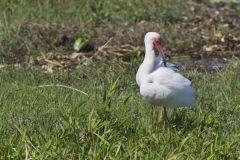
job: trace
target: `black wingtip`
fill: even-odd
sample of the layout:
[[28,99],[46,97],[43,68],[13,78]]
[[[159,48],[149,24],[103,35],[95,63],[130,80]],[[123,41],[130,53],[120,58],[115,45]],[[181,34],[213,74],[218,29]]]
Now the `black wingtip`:
[[163,58],[163,61],[164,67],[167,67],[167,62],[165,58]]

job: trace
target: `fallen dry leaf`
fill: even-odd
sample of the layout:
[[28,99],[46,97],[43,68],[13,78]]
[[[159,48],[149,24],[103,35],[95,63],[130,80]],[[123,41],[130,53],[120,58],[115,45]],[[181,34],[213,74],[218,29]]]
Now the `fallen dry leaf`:
[[203,50],[209,52],[210,52],[217,49],[218,47],[218,45],[212,45],[208,46],[203,46]]
[[225,37],[224,36],[221,38],[221,42],[225,42]]
[[5,66],[6,65],[0,64],[0,69],[4,68]]

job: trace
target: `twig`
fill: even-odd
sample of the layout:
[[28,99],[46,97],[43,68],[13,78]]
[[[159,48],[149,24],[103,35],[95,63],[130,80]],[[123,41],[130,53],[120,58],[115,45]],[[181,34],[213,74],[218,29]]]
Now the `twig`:
[[44,59],[47,63],[54,64],[52,65],[63,67],[63,65],[57,61],[53,61],[48,59],[44,57]]
[[105,44],[98,48],[98,51],[102,51],[103,49],[107,47],[108,44],[112,41],[113,37],[111,37]]
[[88,94],[78,89],[68,86],[57,84],[59,85],[41,85],[36,87],[36,88],[40,88],[51,87],[61,87],[73,90],[83,94],[87,96],[88,96]]

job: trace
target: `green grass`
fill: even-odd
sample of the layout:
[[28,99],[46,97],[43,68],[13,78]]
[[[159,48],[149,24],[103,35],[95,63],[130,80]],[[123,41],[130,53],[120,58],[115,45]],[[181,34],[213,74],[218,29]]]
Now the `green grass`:
[[159,18],[159,20],[157,21],[174,22],[177,20],[183,15],[187,13],[187,11],[184,11],[184,4],[172,0],[168,1],[164,0],[157,2],[153,0],[148,1],[144,0],[140,2],[136,0],[129,1],[125,0],[118,1],[116,0],[111,1],[109,0],[104,1],[102,0],[98,1],[90,0],[77,1],[73,0],[59,1],[33,1],[30,4],[27,0],[11,1],[4,0],[0,2],[1,15],[7,16],[1,19],[6,26],[20,22],[26,20],[39,19],[43,19],[63,24],[64,25],[74,23],[80,24],[86,22],[97,19],[101,21],[107,20],[108,21],[123,22],[128,23],[141,20],[142,19],[154,19]]
[[[239,95],[240,85],[239,62],[233,62],[226,72],[211,74],[204,74],[193,71],[184,72],[184,76],[191,77],[196,90],[197,100],[197,109],[178,109],[170,110],[168,130],[164,131],[162,121],[157,128],[152,128],[149,104],[143,101],[139,95],[139,91],[135,83],[135,74],[138,62],[134,62],[131,66],[125,67],[115,61],[115,64],[98,64],[94,67],[88,67],[68,73],[63,72],[51,75],[45,74],[38,70],[28,67],[16,69],[10,67],[0,70],[0,108],[1,112],[0,133],[0,159],[24,159],[28,154],[28,158],[37,159],[148,159],[238,159],[240,155],[239,149],[240,127],[240,106]],[[38,88],[38,86],[48,84],[61,84],[79,89],[88,93],[89,97],[72,90],[58,87],[52,87]]]

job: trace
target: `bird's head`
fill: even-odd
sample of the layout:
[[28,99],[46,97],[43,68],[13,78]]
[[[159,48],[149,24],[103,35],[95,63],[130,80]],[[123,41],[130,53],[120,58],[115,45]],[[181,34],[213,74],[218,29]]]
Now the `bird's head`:
[[155,51],[159,52],[159,53],[164,59],[164,48],[162,46],[162,42],[160,34],[155,32],[148,32],[145,36],[144,40],[146,47],[149,46],[151,46],[151,50],[152,49]]

